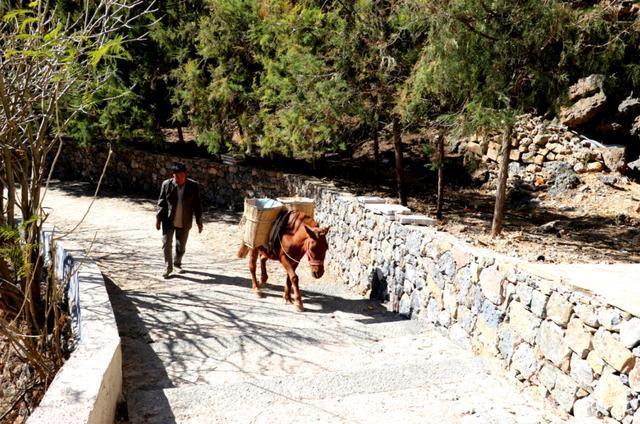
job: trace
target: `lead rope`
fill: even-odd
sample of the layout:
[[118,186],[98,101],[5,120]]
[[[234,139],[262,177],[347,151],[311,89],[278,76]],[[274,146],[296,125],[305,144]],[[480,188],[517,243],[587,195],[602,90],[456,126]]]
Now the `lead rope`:
[[[300,264],[301,261],[293,258],[288,254],[282,243],[280,234],[278,234],[278,238],[282,250],[288,258],[296,263]],[[306,250],[305,249],[305,254],[307,254]],[[306,246],[306,241],[305,243],[305,248]],[[304,259],[304,254],[303,257]]]

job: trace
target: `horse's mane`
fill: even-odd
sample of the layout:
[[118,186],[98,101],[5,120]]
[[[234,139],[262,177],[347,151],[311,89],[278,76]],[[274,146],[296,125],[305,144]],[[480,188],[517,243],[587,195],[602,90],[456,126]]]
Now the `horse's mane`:
[[311,217],[299,211],[292,211],[289,213],[289,217],[287,221],[287,225],[284,225],[281,231],[282,235],[286,234],[293,235],[299,230],[301,225],[306,225],[310,227],[317,227],[318,225],[315,220]]

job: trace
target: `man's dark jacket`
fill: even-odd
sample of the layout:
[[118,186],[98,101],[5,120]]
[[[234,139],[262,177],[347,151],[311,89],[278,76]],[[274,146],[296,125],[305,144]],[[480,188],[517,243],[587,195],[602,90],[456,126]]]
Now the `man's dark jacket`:
[[[183,211],[183,222],[182,229],[189,230],[192,226],[193,219],[194,215],[198,225],[202,225],[202,204],[199,186],[197,182],[188,178],[185,183],[182,201]],[[173,225],[178,197],[178,186],[173,178],[165,180],[162,184],[160,194],[157,205],[158,205],[157,220],[162,222],[163,228],[168,228],[169,224]]]

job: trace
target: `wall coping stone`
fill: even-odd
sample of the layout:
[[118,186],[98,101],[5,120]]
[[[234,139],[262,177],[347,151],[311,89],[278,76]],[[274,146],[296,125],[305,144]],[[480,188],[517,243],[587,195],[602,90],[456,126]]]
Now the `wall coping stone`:
[[[77,287],[79,299],[77,323],[78,344],[68,360],[58,372],[39,405],[28,419],[28,424],[71,423],[114,423],[116,406],[122,395],[122,361],[120,339],[113,310],[107,293],[103,276],[99,268],[76,243],[65,240],[64,244],[58,241],[54,241],[56,256],[55,270],[62,281],[68,272],[72,272],[70,288]],[[44,245],[50,248],[53,235],[51,227],[43,231]]]
[[608,303],[636,316],[640,316],[640,268],[640,264],[541,264],[523,263],[522,267],[530,272],[559,284],[567,285],[602,297]]

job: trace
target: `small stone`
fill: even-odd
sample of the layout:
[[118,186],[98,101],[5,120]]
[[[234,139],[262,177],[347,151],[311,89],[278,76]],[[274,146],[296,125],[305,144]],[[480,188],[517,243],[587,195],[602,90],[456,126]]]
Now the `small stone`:
[[513,355],[512,363],[512,367],[517,370],[524,379],[528,379],[534,374],[537,369],[537,365],[536,358],[535,354],[531,346],[526,343],[521,343],[516,350]]
[[558,373],[556,377],[556,381],[554,389],[550,392],[562,410],[569,412],[575,403],[578,386],[573,379],[562,373]]
[[481,145],[475,142],[468,142],[466,146],[466,151],[470,152],[476,155],[477,156],[482,156],[482,149]]
[[533,289],[533,288],[526,284],[520,284],[516,285],[516,293],[520,301],[523,305],[528,306],[531,304]]
[[560,368],[569,356],[571,352],[567,343],[566,343],[562,329],[554,323],[550,321],[546,321],[542,323],[538,332],[538,344],[545,357]]
[[577,304],[574,308],[575,314],[581,319],[583,323],[593,328],[598,328],[598,317],[596,313],[594,308],[590,305],[582,304]]
[[451,325],[451,317],[450,313],[445,310],[443,310],[439,312],[438,317],[438,323],[444,327],[447,328]]
[[593,346],[598,355],[603,358],[605,362],[609,364],[618,371],[623,372],[627,372],[633,368],[635,364],[635,358],[630,350],[625,347],[620,341],[616,340],[612,334],[600,328],[593,338]]
[[600,379],[595,389],[594,394],[598,407],[606,411],[610,411],[612,417],[618,420],[623,419],[627,411],[628,397],[631,391],[621,382],[619,377],[613,374],[605,374]]
[[501,304],[503,301],[503,291],[502,282],[503,280],[502,275],[495,266],[483,269],[480,275],[480,285],[485,296],[493,303],[497,305]]
[[400,305],[399,314],[404,316],[406,317],[410,317],[411,311],[411,298],[408,294],[404,293],[400,301]]
[[497,334],[497,328],[487,325],[486,321],[482,315],[479,315],[476,321],[476,330],[479,334],[477,338],[481,344],[484,350],[484,353],[491,355],[495,355],[498,353],[497,346],[498,339]]
[[519,341],[515,335],[514,336],[513,329],[508,325],[504,325],[499,327],[498,334],[498,349],[507,362],[509,362]]
[[606,166],[610,171],[615,172],[620,172],[624,171],[626,166],[625,155],[625,147],[621,146],[610,146],[600,150],[602,155],[603,160]]
[[475,323],[476,316],[467,308],[463,306],[459,306],[456,313],[457,318],[458,322],[465,331],[470,334],[473,330]]
[[573,305],[565,299],[558,292],[554,292],[550,297],[547,303],[546,308],[546,316],[558,324],[562,326],[566,326],[569,321],[573,307]]
[[483,318],[487,325],[492,328],[497,328],[501,321],[502,323],[503,314],[500,310],[495,307],[494,304],[487,299],[483,303],[480,311]]
[[614,187],[618,182],[618,178],[614,176],[609,175],[605,175],[600,177],[600,181],[605,185],[611,186]]
[[588,389],[592,387],[593,379],[593,375],[592,370],[588,362],[582,359],[575,354],[573,354],[571,358],[570,367],[570,374],[573,379],[583,388]]
[[566,340],[572,350],[577,353],[579,357],[583,359],[586,358],[590,348],[591,342],[591,335],[589,331],[587,331],[582,323],[579,319],[572,319],[568,325],[566,333]]
[[533,160],[533,163],[540,166],[541,165],[544,163],[545,159],[545,157],[541,155],[536,155]]
[[541,319],[535,316],[534,314],[527,310],[523,304],[519,302],[512,302],[510,307],[509,314],[510,324],[522,339],[530,343],[534,342],[536,333],[541,323]]
[[531,311],[540,318],[545,318],[545,309],[548,297],[539,291],[535,289],[532,293],[531,307]]
[[574,403],[573,412],[574,417],[579,419],[582,418],[597,417],[598,415],[595,398],[592,394],[592,396],[588,396],[578,400]]
[[627,321],[620,322],[620,340],[625,346],[629,348],[633,348],[639,344],[640,344],[640,319],[635,317]]
[[557,375],[562,372],[557,368],[551,365],[544,365],[538,374],[538,378],[541,384],[548,390],[552,390],[555,386]]
[[575,173],[581,174],[586,172],[587,171],[586,167],[583,163],[579,162],[575,164],[573,168]]
[[594,351],[590,351],[586,359],[595,374],[601,375],[603,372],[605,365],[605,363],[603,359]]
[[622,318],[620,314],[616,309],[610,308],[602,308],[597,312],[598,321],[605,329],[610,330],[618,330],[619,326],[622,321]]
[[586,168],[587,172],[602,172],[604,169],[604,165],[600,162],[590,162],[592,163],[588,163]]
[[635,366],[629,373],[629,385],[631,389],[632,390],[637,393],[640,393],[640,361],[637,361]]
[[499,157],[500,157],[500,152],[501,148],[500,144],[491,142],[488,146],[487,155],[488,159],[493,160],[491,161],[497,162]]
[[440,258],[438,267],[440,272],[447,276],[451,277],[455,275],[456,269],[456,262],[453,256],[450,252],[445,252]]

